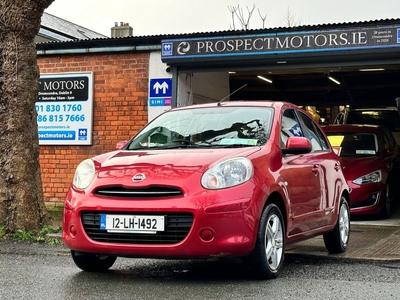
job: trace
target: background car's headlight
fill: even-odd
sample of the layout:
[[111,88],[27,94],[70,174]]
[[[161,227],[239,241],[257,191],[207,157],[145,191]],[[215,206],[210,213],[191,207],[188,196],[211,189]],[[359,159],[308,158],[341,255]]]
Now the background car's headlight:
[[206,171],[203,175],[201,181],[202,186],[207,189],[220,189],[238,185],[248,180],[252,177],[253,173],[253,166],[250,160],[243,157],[226,160],[215,165],[211,168]]
[[379,170],[360,177],[354,180],[353,179],[353,183],[360,185],[365,184],[372,183],[376,183],[381,181],[382,177],[381,171]]
[[73,186],[78,189],[84,189],[89,186],[90,182],[93,180],[95,173],[95,167],[93,161],[90,159],[86,159],[80,163],[76,169],[73,179]]

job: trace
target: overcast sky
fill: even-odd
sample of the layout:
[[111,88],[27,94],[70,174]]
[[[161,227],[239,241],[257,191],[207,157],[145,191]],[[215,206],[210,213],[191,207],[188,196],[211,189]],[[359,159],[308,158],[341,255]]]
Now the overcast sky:
[[[266,16],[264,28],[286,27],[289,11],[291,15],[290,19],[297,24],[313,25],[320,24],[365,21],[400,18],[400,0],[280,0],[276,1],[268,0],[148,0],[142,1],[132,0],[55,0],[46,11],[48,13],[110,37],[111,29],[115,22],[129,23],[133,28],[134,36],[170,34],[192,33],[218,31],[233,29],[231,13],[228,7],[240,7],[247,19],[248,14],[247,9],[251,9],[255,4],[256,8],[250,20],[249,29],[258,29],[263,27],[262,17]],[[235,29],[241,29],[240,23],[235,17]]]

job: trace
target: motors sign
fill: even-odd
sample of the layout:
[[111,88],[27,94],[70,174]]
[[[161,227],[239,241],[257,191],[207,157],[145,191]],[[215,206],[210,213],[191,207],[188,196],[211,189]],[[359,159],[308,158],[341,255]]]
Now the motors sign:
[[89,86],[89,78],[86,76],[70,77],[66,77],[56,78],[51,78],[41,77],[39,81],[39,86],[38,101],[44,102],[47,101],[87,101],[89,92],[88,90]]
[[40,76],[38,97],[36,105],[39,141],[39,145],[91,145],[92,141],[93,91],[93,76],[92,72],[86,72],[84,73],[73,73],[45,74]]
[[162,59],[165,61],[176,59],[191,59],[195,57],[230,56],[240,56],[260,54],[269,54],[303,52],[332,51],[341,50],[356,50],[372,48],[391,47],[396,47],[400,46],[400,25],[376,28],[358,28],[340,29],[320,31],[307,31],[288,33],[288,32],[241,36],[212,37],[201,39],[202,38],[162,40]]

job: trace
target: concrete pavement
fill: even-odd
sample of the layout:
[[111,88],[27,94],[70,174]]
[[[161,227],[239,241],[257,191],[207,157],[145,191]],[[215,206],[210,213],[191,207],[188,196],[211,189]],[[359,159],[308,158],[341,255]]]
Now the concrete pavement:
[[380,220],[363,218],[363,219],[358,218],[357,221],[351,221],[350,230],[350,238],[348,248],[344,253],[336,254],[329,254],[324,246],[323,237],[319,236],[312,239],[288,245],[286,248],[286,254],[294,254],[333,259],[352,259],[365,260],[388,261],[400,261],[400,205],[398,205],[392,215],[390,219]]

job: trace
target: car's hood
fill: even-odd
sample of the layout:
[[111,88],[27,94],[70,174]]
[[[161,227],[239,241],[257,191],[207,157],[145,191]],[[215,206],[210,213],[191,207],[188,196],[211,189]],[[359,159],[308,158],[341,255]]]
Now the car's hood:
[[374,156],[375,157],[366,157],[356,158],[352,157],[346,158],[342,158],[343,172],[347,180],[351,180],[380,169],[382,165],[382,158]]
[[219,161],[233,157],[243,156],[245,157],[260,150],[260,147],[252,147],[248,148],[230,148],[190,149],[156,150],[140,151],[130,151],[124,150],[107,153],[93,158],[96,168],[100,175],[108,177],[111,170],[116,171],[125,175],[130,175],[137,172],[166,173],[162,176],[172,171],[175,172],[179,170],[185,173],[200,172],[204,172],[211,165]]

